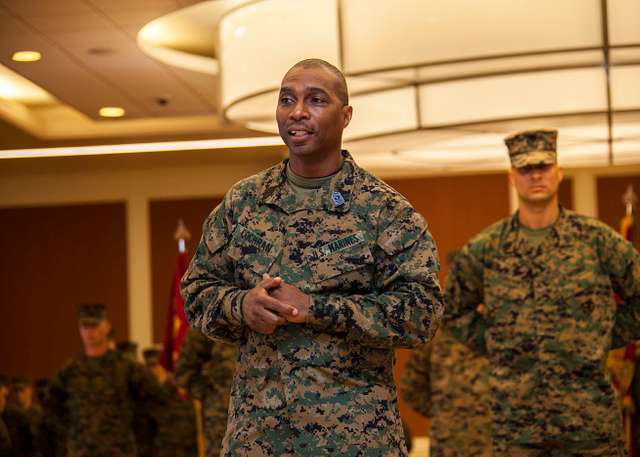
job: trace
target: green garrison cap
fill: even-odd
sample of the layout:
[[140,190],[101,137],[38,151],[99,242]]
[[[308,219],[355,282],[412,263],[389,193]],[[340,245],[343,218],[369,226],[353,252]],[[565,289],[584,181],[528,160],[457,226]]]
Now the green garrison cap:
[[506,137],[504,141],[508,149],[511,165],[515,168],[520,168],[528,165],[549,164],[553,164],[557,163],[557,141],[558,131],[549,129],[551,130],[531,130],[516,132]]
[[156,347],[151,347],[143,350],[143,356],[145,364],[149,366],[157,365],[160,361],[162,350]]
[[78,318],[81,324],[92,325],[96,325],[102,321],[106,319],[106,305],[99,303],[90,303],[88,304],[81,304],[78,309]]
[[116,347],[117,351],[123,354],[133,355],[134,357],[137,352],[138,344],[135,342],[127,340],[125,340],[116,343]]

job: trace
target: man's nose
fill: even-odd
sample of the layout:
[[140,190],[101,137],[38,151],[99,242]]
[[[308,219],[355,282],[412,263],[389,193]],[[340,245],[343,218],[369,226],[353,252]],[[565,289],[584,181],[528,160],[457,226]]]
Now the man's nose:
[[290,117],[296,120],[308,118],[309,114],[306,106],[304,102],[304,100],[301,100],[297,101],[291,112]]

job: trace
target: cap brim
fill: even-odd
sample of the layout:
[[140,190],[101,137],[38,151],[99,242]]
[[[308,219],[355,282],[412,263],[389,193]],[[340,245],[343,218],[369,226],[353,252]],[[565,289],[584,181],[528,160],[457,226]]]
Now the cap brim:
[[531,152],[527,154],[521,154],[511,160],[511,163],[514,168],[521,168],[527,166],[533,165],[548,164],[556,164],[556,160],[554,152],[544,151],[538,151],[536,152]]

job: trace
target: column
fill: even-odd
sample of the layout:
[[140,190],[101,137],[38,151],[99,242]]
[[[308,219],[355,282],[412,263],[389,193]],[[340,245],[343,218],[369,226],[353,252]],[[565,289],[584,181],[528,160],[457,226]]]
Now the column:
[[573,174],[573,202],[575,211],[581,214],[594,217],[598,217],[597,183],[597,177],[594,172],[585,170],[584,171],[580,170]]
[[127,201],[127,240],[128,262],[128,288],[129,310],[129,339],[138,343],[140,348],[145,348],[152,344],[152,301],[151,282],[149,212],[148,203],[146,197],[132,196]]

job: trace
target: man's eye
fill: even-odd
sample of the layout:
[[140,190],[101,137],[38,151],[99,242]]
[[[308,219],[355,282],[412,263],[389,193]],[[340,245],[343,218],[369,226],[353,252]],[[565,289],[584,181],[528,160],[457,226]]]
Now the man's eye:
[[312,103],[317,104],[324,103],[324,98],[320,97],[312,97],[311,100]]
[[293,101],[292,97],[288,96],[281,96],[280,99],[280,103],[283,104],[289,104],[293,102]]

